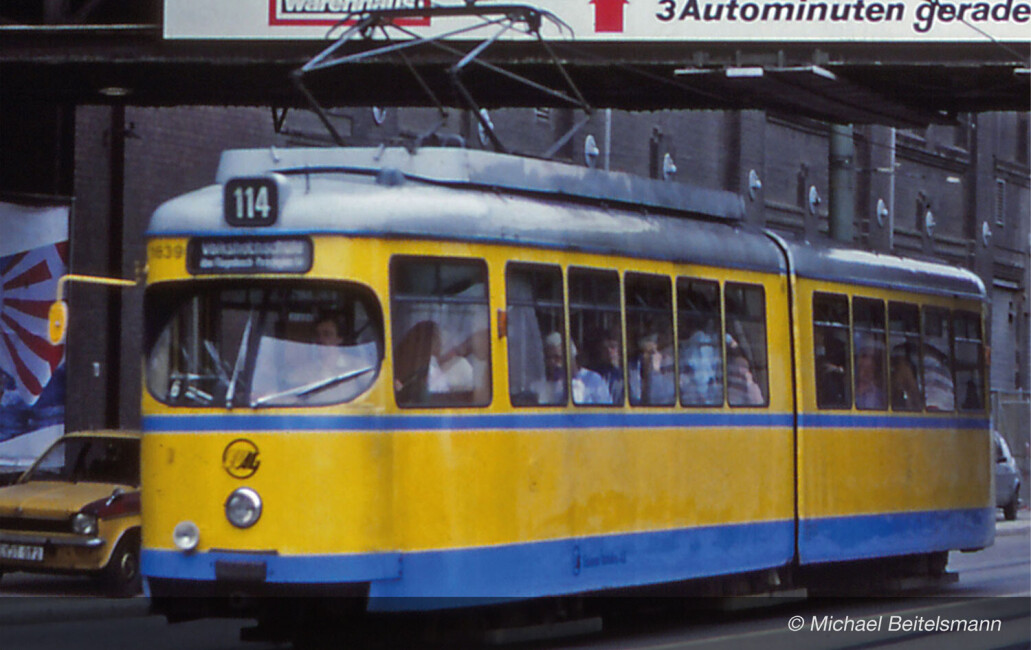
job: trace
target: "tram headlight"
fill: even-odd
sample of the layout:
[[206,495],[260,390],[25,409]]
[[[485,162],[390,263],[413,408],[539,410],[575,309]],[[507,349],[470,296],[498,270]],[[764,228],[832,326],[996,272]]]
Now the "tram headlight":
[[97,533],[97,516],[85,513],[77,513],[72,520],[72,529],[76,534],[85,535],[91,535]]
[[235,490],[231,493],[225,503],[225,513],[228,520],[231,524],[239,528],[248,528],[257,522],[261,515],[262,509],[262,502],[258,494],[252,489],[244,487]]
[[182,521],[177,524],[173,531],[173,543],[179,549],[185,552],[190,552],[197,548],[199,541],[199,528],[193,521]]

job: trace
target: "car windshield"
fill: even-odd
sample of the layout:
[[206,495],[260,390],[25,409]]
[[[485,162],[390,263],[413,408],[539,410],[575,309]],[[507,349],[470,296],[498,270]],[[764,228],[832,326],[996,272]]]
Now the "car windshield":
[[253,282],[213,283],[151,287],[146,299],[148,346],[146,377],[149,392],[164,403],[178,406],[235,408],[239,407],[316,406],[348,402],[369,389],[378,374],[383,354],[383,332],[381,310],[372,292],[349,283],[307,282]]
[[59,440],[30,469],[23,481],[47,481],[113,483],[139,486],[139,440],[131,438],[85,437],[73,437]]

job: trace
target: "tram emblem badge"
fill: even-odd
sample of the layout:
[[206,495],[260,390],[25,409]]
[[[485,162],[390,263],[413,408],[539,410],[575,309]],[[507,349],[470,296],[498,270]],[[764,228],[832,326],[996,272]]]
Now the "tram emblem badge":
[[243,479],[249,478],[255,474],[260,465],[259,455],[260,451],[254,443],[246,439],[236,439],[227,445],[222,456],[222,464],[227,473],[234,478]]

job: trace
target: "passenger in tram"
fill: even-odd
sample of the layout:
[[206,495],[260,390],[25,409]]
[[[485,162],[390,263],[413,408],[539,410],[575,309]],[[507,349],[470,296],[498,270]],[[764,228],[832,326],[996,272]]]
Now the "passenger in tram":
[[880,348],[874,341],[863,336],[857,344],[858,352],[856,360],[856,394],[855,399],[856,407],[860,409],[886,409],[886,401],[883,386],[883,367]]
[[762,391],[755,379],[750,363],[744,353],[739,350],[728,351],[727,364],[727,381],[728,403],[733,406],[748,406],[761,405],[765,402]]
[[723,400],[723,384],[722,361],[718,334],[704,329],[698,329],[681,342],[681,355],[680,387],[682,403],[686,405],[720,405]]
[[490,386],[490,354],[488,330],[484,328],[474,332],[461,343],[445,353],[439,363],[451,392],[471,392],[471,404],[484,404],[489,400]]
[[628,367],[631,403],[642,405],[661,405],[672,404],[675,399],[675,391],[668,364],[664,362],[665,356],[659,348],[658,336],[652,333],[648,333],[639,337],[637,354]]
[[[545,338],[544,345],[545,367],[545,378],[534,382],[532,388],[537,396],[538,404],[562,404],[566,402],[566,392],[565,361],[561,334],[553,331]],[[577,364],[577,348],[571,340],[571,376],[573,401],[578,405],[611,404],[612,400],[605,382],[600,375]]]
[[820,408],[837,407],[848,408],[847,376],[847,333],[845,340],[832,333],[817,329],[816,362],[816,381],[817,401]]
[[920,388],[917,371],[909,353],[909,345],[894,347],[891,359],[891,400],[893,408],[899,410],[921,410],[923,406],[923,396]]
[[953,411],[955,407],[955,397],[950,360],[947,354],[940,351],[932,345],[925,344],[923,354],[925,403],[928,411]]
[[621,338],[617,330],[599,330],[589,337],[594,352],[587,367],[598,374],[606,382],[612,403],[619,404],[623,403],[624,385],[622,363]]
[[417,323],[410,328],[394,351],[395,381],[395,390],[399,403],[427,403],[432,393],[445,393],[449,390],[447,380],[439,362],[442,340],[439,327],[434,321],[425,320]]
[[728,334],[726,338],[727,344],[727,392],[728,404],[732,406],[755,406],[764,404],[765,400],[762,390],[755,378],[751,363],[743,349],[738,344],[734,337]]

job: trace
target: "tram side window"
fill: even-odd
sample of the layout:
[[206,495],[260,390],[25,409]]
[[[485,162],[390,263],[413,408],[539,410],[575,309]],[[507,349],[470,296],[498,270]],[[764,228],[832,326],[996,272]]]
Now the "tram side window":
[[563,292],[561,269],[556,266],[521,264],[510,264],[506,271],[506,300],[510,397],[513,406],[566,405],[567,389]]
[[915,411],[923,409],[923,391],[921,374],[919,309],[916,305],[896,302],[890,302],[889,307],[889,361],[891,405],[894,410],[910,410]]
[[843,295],[820,293],[815,293],[813,299],[814,351],[817,406],[821,409],[833,409],[848,408],[851,404],[850,323],[848,298]]
[[853,327],[854,337],[855,401],[857,409],[887,409],[887,402],[885,388],[885,313],[884,301],[857,297],[853,301]]
[[630,403],[635,406],[658,405],[671,405],[675,403],[674,356],[671,283],[668,277],[635,273],[628,273],[625,277],[625,298],[628,346],[634,346],[627,369]]
[[721,338],[722,320],[720,305],[720,288],[718,282],[687,278],[677,278],[678,333],[679,349],[679,383],[681,403],[686,406],[698,406],[719,405],[723,404],[723,364]]
[[579,405],[603,405],[622,404],[624,399],[623,357],[621,347],[622,338],[619,276],[615,271],[578,268],[569,268],[568,275],[570,328],[570,355],[573,402]]
[[391,295],[395,396],[400,406],[482,406],[490,402],[489,314],[486,264],[479,260],[449,259],[415,257],[395,257],[391,262]]
[[983,392],[984,378],[982,371],[983,347],[981,331],[981,319],[977,313],[962,311],[956,311],[953,318],[954,328],[955,374],[956,399],[961,410],[983,410],[985,403]]
[[768,375],[766,345],[766,328],[765,295],[762,286],[727,282],[725,287],[726,335],[726,376],[728,405],[733,406],[758,406],[768,404]]
[[950,348],[950,339],[949,310],[925,306],[924,310],[922,359],[924,375],[924,397],[926,408],[931,411],[955,411],[955,397]]

